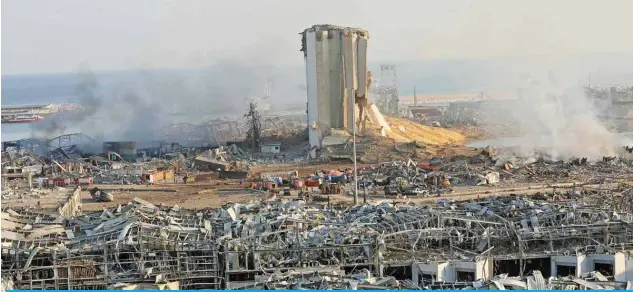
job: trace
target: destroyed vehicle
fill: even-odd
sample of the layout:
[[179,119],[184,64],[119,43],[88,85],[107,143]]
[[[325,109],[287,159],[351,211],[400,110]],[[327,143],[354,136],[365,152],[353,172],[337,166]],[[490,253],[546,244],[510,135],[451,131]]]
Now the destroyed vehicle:
[[320,180],[318,179],[306,179],[304,182],[305,187],[318,187],[320,184]]
[[380,178],[376,178],[374,181],[375,184],[379,186],[385,186],[391,184],[391,178],[386,176],[384,176]]
[[439,164],[434,164],[431,162],[423,162],[418,164],[418,167],[423,170],[428,172],[437,171],[441,168],[441,165]]
[[328,202],[329,200],[329,196],[318,195],[314,195],[310,197],[310,202]]
[[110,194],[106,192],[95,187],[89,191],[92,198],[95,202],[112,202],[113,200],[113,195]]
[[385,195],[397,195],[399,192],[399,187],[397,186],[392,185],[390,186],[386,186],[384,189]]
[[439,165],[443,163],[443,161],[441,157],[434,157],[430,160],[429,164],[432,166],[434,166]]
[[542,200],[546,201],[550,199],[550,196],[547,195],[549,194],[538,192],[531,196],[533,200]]
[[344,174],[343,174],[339,176],[327,175],[326,174],[325,179],[326,181],[334,183],[345,182],[348,180],[347,176]]
[[424,190],[419,188],[414,188],[416,189],[409,190],[408,189],[407,194],[412,195],[422,196],[426,196],[429,195],[429,191],[428,190]]

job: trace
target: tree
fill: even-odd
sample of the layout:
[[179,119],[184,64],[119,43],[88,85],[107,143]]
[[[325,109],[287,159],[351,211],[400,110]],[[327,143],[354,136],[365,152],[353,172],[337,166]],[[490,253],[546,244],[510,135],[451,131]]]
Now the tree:
[[250,141],[251,149],[254,151],[259,148],[261,129],[261,123],[260,119],[261,117],[258,110],[256,102],[253,99],[249,104],[249,108],[247,112],[244,116],[247,120],[249,127],[246,135],[247,141]]

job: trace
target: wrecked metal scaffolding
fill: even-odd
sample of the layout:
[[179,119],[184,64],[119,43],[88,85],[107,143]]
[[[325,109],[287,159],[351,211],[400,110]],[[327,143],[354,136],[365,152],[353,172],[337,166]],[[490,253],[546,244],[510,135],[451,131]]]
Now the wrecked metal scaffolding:
[[[164,140],[171,141],[192,141],[215,142],[221,142],[245,140],[248,127],[245,120],[210,119],[199,124],[181,123],[169,125],[159,130]],[[290,133],[299,129],[303,130],[306,126],[306,122],[305,115],[281,115],[277,116],[264,116],[262,119],[262,126],[261,133],[268,135],[282,135],[286,133]]]
[[62,135],[49,139],[24,139],[13,141],[8,141],[2,142],[2,151],[7,151],[12,148],[19,151],[24,150],[40,154],[45,153],[55,148],[66,147],[74,145],[91,146],[95,144],[95,140],[91,137],[81,133],[75,133]]
[[[376,223],[374,228],[384,232],[383,239],[393,261],[401,261],[411,257],[426,260],[473,259],[477,256],[492,255],[496,258],[517,259],[535,255],[567,255],[581,253],[614,253],[618,249],[633,247],[633,229],[628,223],[632,214],[614,212],[590,206],[576,207],[565,204],[542,203],[514,198],[496,198],[488,201],[482,201],[464,204],[462,209],[436,207],[434,211],[421,212],[416,209],[410,209],[396,217],[389,218]],[[538,210],[538,215],[518,216],[514,214],[526,209]]]
[[178,282],[181,289],[219,289],[221,282],[218,275],[220,270],[217,247],[213,234],[200,232],[202,218],[195,213],[174,209],[161,209],[151,205],[128,205],[112,212],[106,211],[70,219],[59,216],[48,216],[26,211],[8,211],[3,218],[13,223],[14,230],[29,230],[25,226],[30,225],[36,228],[22,236],[7,238],[3,229],[2,264],[3,274],[12,274],[15,289],[62,289],[66,290],[85,289],[109,289],[116,284],[169,283]]
[[[137,198],[131,203],[80,216],[70,217],[7,209],[3,211],[2,275],[12,275],[16,287],[22,289],[105,289],[117,283],[136,284],[179,282],[180,289],[207,289],[274,286],[293,273],[312,271],[341,271],[346,274],[356,274],[365,270],[379,277],[369,288],[400,287],[431,287],[439,282],[488,281],[495,275],[506,274],[523,278],[539,270],[547,278],[571,273],[577,278],[594,269],[621,282],[627,280],[617,259],[607,269],[600,258],[615,258],[633,250],[633,218],[626,204],[613,205],[622,197],[629,197],[631,190],[609,192],[606,186],[599,192],[571,192],[568,199],[543,199],[536,196],[493,197],[465,202],[455,202],[442,198],[436,204],[420,205],[384,202],[344,208],[300,201],[268,200],[198,211],[156,206]],[[454,273],[429,282],[412,274],[414,265],[439,265]],[[577,264],[574,269],[554,263],[562,259],[579,261],[585,256],[595,258],[595,267]],[[327,281],[343,281],[332,274]]]
[[397,87],[396,68],[394,64],[384,64],[380,65],[381,71],[380,79],[376,84],[375,92],[378,96],[376,103],[381,112],[386,115],[395,116],[400,115],[399,110],[399,95]]
[[[129,228],[124,240],[119,239],[122,234],[115,232],[106,233],[72,242],[68,249],[61,249],[57,247],[40,247],[44,242],[11,242],[13,249],[3,248],[3,270],[16,273],[15,287],[19,289],[39,290],[43,289],[68,290],[97,289],[104,290],[110,285],[121,282],[130,283],[155,282],[154,278],[160,278],[164,275],[168,275],[165,280],[178,281],[183,289],[219,289],[217,251],[213,242],[203,238],[198,238],[181,241],[187,234],[165,233],[158,230],[150,230],[137,226]],[[27,253],[27,249],[32,243],[38,246]]]
[[48,143],[51,147],[55,148],[72,146],[73,145],[94,144],[97,142],[91,137],[81,133],[74,133],[72,134],[67,134],[56,137],[49,140]]

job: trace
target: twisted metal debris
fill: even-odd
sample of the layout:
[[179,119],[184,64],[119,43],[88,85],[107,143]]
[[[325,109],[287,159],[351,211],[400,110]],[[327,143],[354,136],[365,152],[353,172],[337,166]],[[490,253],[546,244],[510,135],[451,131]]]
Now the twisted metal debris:
[[[630,204],[612,204],[622,197],[630,197],[632,190],[604,189],[600,191],[578,189],[556,199],[533,196],[494,197],[466,202],[439,199],[436,204],[418,205],[390,201],[346,208],[300,201],[255,201],[223,208],[196,210],[154,205],[138,198],[131,203],[73,217],[33,210],[4,209],[2,213],[2,273],[5,283],[19,289],[126,289],[151,285],[176,286],[182,289],[246,289],[256,288],[279,289],[452,289],[474,287],[505,287],[537,289],[559,289],[570,286],[626,289],[630,268],[615,260],[613,269],[595,274],[594,267],[575,266],[567,278],[565,267],[555,263],[563,260],[591,258],[597,264],[602,257],[629,259],[633,244],[633,216],[630,212]],[[427,274],[429,267],[434,268],[436,274]]]

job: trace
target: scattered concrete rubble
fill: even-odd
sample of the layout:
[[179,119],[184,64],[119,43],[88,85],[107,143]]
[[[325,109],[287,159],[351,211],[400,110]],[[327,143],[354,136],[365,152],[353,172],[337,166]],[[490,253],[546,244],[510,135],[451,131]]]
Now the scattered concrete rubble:
[[[632,161],[624,157],[606,157],[600,162],[580,158],[557,162],[542,156],[524,157],[490,147],[479,149],[478,155],[448,157],[426,155],[429,145],[416,141],[389,145],[405,159],[367,165],[358,169],[358,190],[367,198],[390,198],[381,202],[350,206],[340,205],[333,200],[354,193],[354,170],[348,169],[317,170],[306,177],[295,171],[269,171],[250,183],[251,187],[273,193],[267,200],[198,210],[154,205],[138,197],[130,204],[109,207],[97,212],[82,212],[79,187],[73,191],[64,187],[87,186],[94,201],[113,202],[115,197],[105,189],[88,187],[93,183],[122,184],[186,183],[194,179],[193,173],[218,172],[218,178],[244,180],[253,165],[303,161],[307,158],[281,154],[261,155],[245,152],[235,145],[212,147],[186,148],[173,144],[159,156],[153,154],[128,162],[115,155],[115,161],[81,152],[81,147],[60,147],[41,155],[25,150],[3,152],[3,179],[12,180],[11,188],[3,184],[2,198],[12,203],[2,211],[2,286],[22,289],[439,289],[630,289],[633,278],[633,215]],[[480,194],[514,190],[510,197],[490,197],[463,202],[450,200],[452,192],[477,186],[484,190]],[[349,144],[343,138],[321,152],[332,160],[340,149],[340,158],[349,159]],[[438,197],[436,203],[421,205],[411,203],[416,199]],[[56,193],[52,204],[41,203],[39,198]],[[515,195],[523,191],[518,186],[533,188],[529,194]],[[29,190],[12,182],[27,180]],[[357,147],[361,156],[371,147]],[[299,191],[293,199],[290,189]],[[158,189],[140,188],[148,193]]]
[[[453,193],[457,190],[467,190],[477,186],[494,190],[522,187],[546,188],[560,186],[571,186],[602,185],[616,183],[626,183],[633,170],[633,160],[621,158],[595,162],[588,162],[582,159],[573,159],[569,161],[553,161],[542,158],[531,157],[520,159],[501,158],[497,150],[487,147],[476,157],[455,157],[449,160],[442,157],[436,157],[419,162],[409,161],[394,161],[360,168],[358,172],[358,189],[366,199],[380,197],[410,198],[440,196]],[[262,173],[261,178],[252,184],[253,188],[268,191],[274,191],[284,188],[298,189],[304,191],[317,187],[324,194],[340,194],[339,188],[345,193],[354,195],[354,172],[349,169],[318,170],[308,176],[300,177],[297,172],[290,172],[294,175],[281,177],[274,173]]]
[[[614,204],[633,192],[630,188],[623,191],[606,187],[600,191],[580,190],[570,198],[543,198],[537,195],[488,198],[457,203],[442,197],[437,203],[424,205],[387,201],[350,207],[296,200],[268,200],[195,210],[153,204],[138,198],[127,204],[89,213],[59,211],[47,214],[35,209],[2,209],[2,283],[18,289],[119,289],[168,287],[182,289],[536,289],[630,289],[633,278],[633,234],[630,204]],[[73,202],[74,210],[82,209]]]
[[[117,290],[154,289],[162,290],[195,289],[334,289],[358,290],[379,289],[493,289],[502,290],[595,289],[633,289],[633,162],[624,156],[591,161],[581,157],[559,162],[541,155],[526,157],[492,148],[474,149],[463,146],[465,135],[442,127],[449,125],[476,125],[482,121],[483,107],[498,106],[510,101],[481,101],[410,107],[413,118],[432,126],[383,115],[366,97],[373,78],[366,65],[367,30],[324,25],[307,29],[302,35],[302,52],[311,61],[332,58],[327,62],[307,62],[308,115],[268,116],[251,120],[253,132],[247,131],[249,121],[214,119],[197,124],[172,124],[158,131],[168,141],[138,149],[134,141],[104,143],[102,152],[94,139],[82,134],[68,134],[50,139],[26,139],[2,143],[2,176],[1,251],[2,291],[14,289]],[[200,198],[212,192],[220,198],[247,188],[246,180],[254,190],[245,196],[268,192],[270,196],[245,203],[221,202],[222,208],[187,209],[179,206],[156,205],[141,198],[117,205],[109,189],[90,186],[94,184],[147,184],[147,188],[119,188],[126,191],[177,192],[176,188],[150,189],[151,184],[191,184],[198,175],[238,181],[231,190],[208,189],[196,190]],[[354,161],[354,168],[317,170],[308,175],[294,171],[263,171],[259,178],[249,180],[249,170],[255,166],[315,162],[319,153],[321,162]],[[587,91],[590,96],[628,102],[632,88]],[[89,189],[93,201],[106,202],[98,212],[82,211],[82,187]],[[372,200],[350,206],[334,201],[350,194],[358,196],[357,189]],[[251,136],[251,147],[264,142],[274,142],[274,146],[244,151],[238,145]],[[463,201],[454,201],[460,188],[477,188],[479,192]],[[389,113],[398,114],[397,94],[390,93]],[[190,148],[172,141],[194,141],[200,144]],[[323,49],[342,54],[320,54]],[[290,189],[299,193],[293,199]],[[367,164],[356,169],[356,162]],[[503,192],[506,196],[489,195]]]
[[3,209],[2,256],[3,275],[10,275],[16,289],[129,289],[134,286],[154,289],[167,286],[171,289],[218,289],[221,285],[217,274],[219,265],[216,245],[211,239],[214,235],[200,233],[200,227],[192,228],[200,218],[194,211],[184,211],[178,213],[178,206],[166,210],[138,199],[136,203],[105,210],[101,212],[68,217],[57,214],[46,215],[27,210]]
[[72,187],[79,185],[104,184],[126,185],[141,184],[163,184],[184,182],[184,177],[193,178],[188,174],[197,173],[220,172],[220,178],[245,178],[250,166],[304,162],[306,150],[295,154],[285,153],[271,156],[262,154],[245,152],[234,144],[226,146],[186,148],[177,143],[172,143],[158,149],[139,149],[137,161],[127,161],[117,154],[110,151],[108,155],[83,152],[83,148],[76,145],[58,148],[42,153],[24,147],[12,148],[3,152],[2,178],[4,182],[21,185],[27,184],[29,188]]
[[[531,157],[520,159],[513,157],[504,159],[497,155],[494,149],[488,148],[483,150],[481,155],[469,158],[453,158],[451,162],[439,157],[417,163],[410,159],[406,161],[394,161],[364,168],[359,171],[359,191],[369,194],[387,196],[391,195],[410,196],[429,196],[445,194],[453,191],[455,187],[482,186],[509,187],[534,183],[551,183],[577,181],[579,186],[583,184],[600,184],[630,181],[633,170],[633,161],[629,159],[619,158],[595,162],[586,162],[579,164],[580,159],[573,159],[569,161],[553,161],[542,158]],[[347,186],[350,191],[354,186]]]

